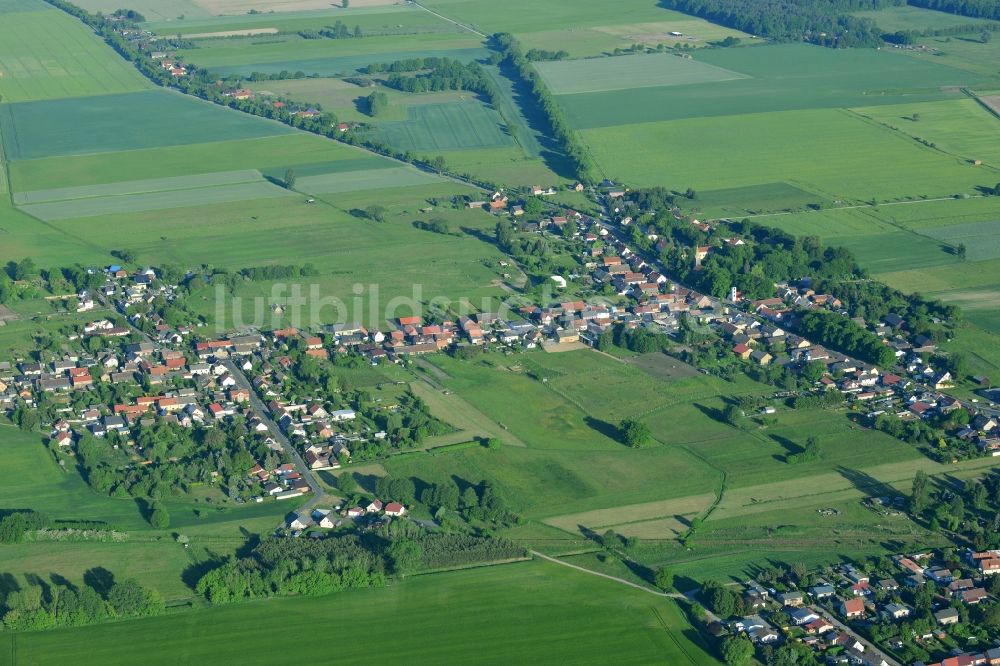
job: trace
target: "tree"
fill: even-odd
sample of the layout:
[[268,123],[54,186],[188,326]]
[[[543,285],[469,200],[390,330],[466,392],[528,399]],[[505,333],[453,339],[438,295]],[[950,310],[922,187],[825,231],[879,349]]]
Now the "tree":
[[351,494],[357,491],[357,482],[352,472],[346,471],[337,476],[337,486],[344,494]]
[[966,258],[967,250],[964,243],[959,243],[956,247],[956,254],[963,262]]
[[673,572],[665,567],[658,568],[654,575],[654,584],[662,590],[666,591],[673,588],[674,580]]
[[910,502],[910,511],[915,515],[920,515],[925,511],[929,504],[929,476],[922,470],[918,470],[913,481]]
[[388,107],[389,99],[385,92],[379,91],[375,91],[368,95],[366,99],[368,114],[373,117],[381,115]]
[[284,178],[284,184],[285,188],[290,189],[294,189],[295,184],[296,180],[296,172],[291,168],[286,170]]
[[170,519],[168,512],[163,506],[158,503],[153,505],[153,509],[150,515],[149,521],[152,526],[158,529],[165,529],[169,527]]
[[127,579],[113,585],[108,594],[108,600],[117,615],[124,617],[137,617],[154,615],[164,612],[164,602],[162,596],[155,590],[145,588],[133,579]]
[[729,637],[723,642],[721,650],[726,663],[732,666],[743,666],[750,663],[754,653],[754,649],[753,645],[745,636]]
[[639,448],[649,443],[651,439],[651,433],[647,425],[639,421],[632,419],[624,419],[619,426],[623,443],[632,448]]
[[404,575],[411,573],[419,568],[423,557],[423,550],[421,546],[417,541],[410,539],[400,539],[392,543],[387,551],[392,563],[393,569],[397,574]]
[[742,411],[737,404],[729,404],[726,408],[723,414],[724,420],[729,424],[735,427],[739,427],[744,417],[743,409]]
[[367,217],[378,222],[385,222],[387,210],[382,205],[374,204],[367,207],[364,212]]

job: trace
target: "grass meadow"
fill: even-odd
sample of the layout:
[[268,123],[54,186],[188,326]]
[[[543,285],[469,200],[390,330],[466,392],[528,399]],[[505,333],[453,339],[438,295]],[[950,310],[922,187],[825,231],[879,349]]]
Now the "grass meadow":
[[468,655],[475,652],[477,664],[504,664],[525,660],[548,663],[601,664],[612,654],[624,663],[715,664],[673,600],[663,599],[548,562],[526,562],[414,577],[383,589],[350,591],[323,597],[286,598],[189,612],[122,624],[24,634],[2,637],[0,654],[15,654],[19,663],[60,663],[70,659],[82,666],[128,660],[141,644],[144,662],[149,664],[238,660],[247,664],[267,664],[274,659],[266,650],[246,650],[242,641],[248,626],[253,626],[256,640],[268,645],[278,642],[319,618],[337,616],[382,629],[377,644],[348,631],[332,644],[326,641],[305,641],[295,649],[301,658],[352,663],[377,657],[379,661],[436,664],[468,663]]
[[[748,43],[755,40],[748,34],[700,19],[670,11],[664,9],[665,13],[661,20],[619,24],[609,20],[607,25],[519,32],[517,36],[523,47],[527,49],[535,48],[551,50],[565,50],[574,58],[590,57],[612,53],[616,48],[627,48],[639,43],[654,46],[665,44],[669,46],[705,47],[731,36]],[[680,32],[680,37],[671,32]]]
[[494,110],[475,100],[463,101],[407,107],[407,119],[400,121],[379,122],[372,133],[372,137],[388,144],[399,150],[435,154],[444,151],[486,149],[516,145],[508,131],[502,117]]
[[25,3],[25,11],[3,11],[0,23],[0,98],[7,103],[142,91],[151,87],[144,77],[102,42],[94,38],[90,30],[68,14],[44,4]]

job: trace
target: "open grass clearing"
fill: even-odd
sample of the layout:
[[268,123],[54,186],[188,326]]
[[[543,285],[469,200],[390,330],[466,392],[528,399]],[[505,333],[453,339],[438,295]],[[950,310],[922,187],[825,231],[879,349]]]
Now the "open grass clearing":
[[[877,200],[884,201],[952,196],[958,193],[977,194],[984,174],[973,166],[841,110],[833,109],[744,115],[725,118],[702,118],[583,130],[581,134],[604,173],[614,179],[641,186],[666,185],[679,189],[691,187],[698,191],[784,182],[827,200],[852,202]],[[732,153],[735,145],[740,146],[739,158]]]
[[996,77],[997,71],[995,64],[1000,56],[1000,42],[993,40],[983,44],[980,30],[969,33],[951,36],[926,37],[920,39],[920,43],[926,46],[928,50],[918,49],[901,49],[902,54],[920,61],[940,63],[971,72],[992,77]]
[[317,174],[341,170],[354,170],[395,167],[398,163],[338,142],[304,132],[276,136],[228,141],[220,141],[117,152],[24,160],[8,164],[15,191],[25,191],[110,184],[126,181],[181,177],[197,174],[214,179],[214,173],[254,168],[276,178],[283,178],[286,169],[291,165],[299,175],[309,175],[309,169],[318,168]]
[[[70,660],[83,666],[127,660],[141,645],[145,664],[198,663],[238,659],[243,664],[266,664],[274,660],[263,651],[238,648],[249,626],[253,626],[257,640],[268,644],[281,640],[316,618],[337,614],[377,627],[390,616],[407,619],[377,642],[347,638],[336,642],[337,659],[349,663],[364,661],[451,664],[467,663],[469,654],[477,653],[477,664],[507,664],[518,661],[585,664],[605,663],[609,651],[625,663],[717,664],[705,651],[674,602],[548,562],[530,562],[414,577],[383,589],[350,591],[323,597],[296,597],[200,610],[125,623],[17,635],[16,655],[20,663],[60,663]],[[330,646],[322,641],[305,641],[298,652],[301,657],[321,661],[330,657]],[[11,636],[3,635],[0,653],[11,654]]]
[[674,526],[682,523],[678,518],[689,519],[700,514],[710,507],[717,497],[713,493],[630,505],[551,517],[544,520],[545,523],[569,532],[577,532],[581,525],[599,533],[611,528],[618,532],[620,527],[631,525],[641,526],[641,530],[648,533],[661,529],[664,535]]
[[499,113],[474,100],[407,107],[406,121],[379,122],[371,133],[373,138],[384,142],[398,150],[425,153],[455,150],[468,150],[510,146],[516,144]]
[[295,133],[293,129],[276,121],[265,120],[172,91],[160,89],[125,94],[84,97],[74,99],[27,102],[0,107],[0,131],[8,161],[36,158],[121,151],[190,144],[209,141],[255,138]]
[[719,82],[747,78],[745,74],[671,54],[637,54],[623,56],[589,59],[539,62],[534,65],[554,95],[562,95],[578,93],[623,90],[647,87],[667,87],[698,83]]
[[75,18],[48,5],[42,5],[37,11],[5,12],[0,23],[0,92],[3,102],[15,102],[141,91],[151,87],[144,77]]
[[543,159],[538,157],[528,157],[519,145],[494,148],[473,150],[441,151],[435,154],[444,157],[449,168],[459,173],[467,173],[484,180],[514,185],[527,186],[561,182],[564,177],[553,171]]
[[765,212],[792,210],[800,210],[812,204],[822,203],[824,198],[786,183],[779,182],[743,187],[715,189],[697,192],[697,198],[694,205],[707,216],[735,216]]
[[290,199],[289,191],[259,178],[257,181],[186,189],[167,190],[145,193],[124,194],[42,202],[21,205],[20,209],[37,218],[47,221],[74,219],[108,215],[193,207],[209,204],[245,202],[262,199],[277,198]]
[[[879,279],[896,288],[907,292],[918,291],[923,295],[961,306],[965,319],[993,333],[1000,333],[1000,259],[995,258],[982,261],[971,261],[919,270],[904,270],[880,274]],[[986,354],[995,357],[1000,368],[1000,356],[996,355],[991,346],[995,341],[991,338],[981,339],[979,335],[973,336],[982,343],[967,346],[957,341],[970,332],[964,329],[962,335],[956,338],[957,346],[974,355]]]
[[837,239],[837,244],[847,248],[853,252],[859,264],[875,274],[903,270],[921,269],[942,265],[951,265],[957,263],[959,259],[950,245],[939,240],[908,231],[894,231],[886,233],[877,233],[858,236],[842,236]]
[[995,76],[984,76],[931,61],[919,61],[894,51],[863,49],[825,49],[802,45],[787,44],[748,48],[713,49],[696,52],[693,56],[696,62],[739,73],[751,78],[674,86],[636,87],[626,90],[580,93],[559,99],[571,123],[581,129],[666,120],[812,109],[854,107],[942,100],[960,97],[959,86],[975,86],[996,80]]

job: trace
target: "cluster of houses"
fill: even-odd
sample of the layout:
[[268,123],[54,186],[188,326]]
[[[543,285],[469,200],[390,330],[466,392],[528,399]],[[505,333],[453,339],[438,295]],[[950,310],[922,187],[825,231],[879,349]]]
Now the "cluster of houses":
[[[790,588],[779,591],[754,581],[748,582],[743,593],[745,607],[754,613],[730,622],[726,628],[732,633],[745,635],[756,645],[775,645],[789,641],[799,642],[811,648],[827,662],[878,666],[888,664],[883,653],[903,648],[906,641],[918,642],[931,654],[943,651],[948,626],[960,622],[959,606],[975,606],[990,599],[985,587],[991,576],[1000,574],[1000,551],[975,552],[967,551],[959,578],[934,551],[893,556],[893,576],[875,578],[849,563],[826,573],[823,578],[807,589]],[[900,590],[921,588],[926,585],[933,586],[933,626],[926,630],[914,630],[912,624],[900,624],[913,619],[914,608],[901,600]],[[954,664],[1000,664],[1000,647],[976,653],[962,653],[958,650],[938,663],[950,666]],[[875,646],[859,637],[855,630],[873,622],[899,624],[900,634],[884,639],[884,645]]]
[[296,536],[304,530],[315,527],[326,529],[332,529],[340,526],[344,523],[343,518],[357,520],[367,518],[372,520],[374,526],[388,518],[403,517],[407,511],[405,506],[398,502],[390,502],[384,503],[378,499],[369,499],[349,508],[336,507],[332,509],[317,509],[293,513],[287,519],[288,528],[296,531]]

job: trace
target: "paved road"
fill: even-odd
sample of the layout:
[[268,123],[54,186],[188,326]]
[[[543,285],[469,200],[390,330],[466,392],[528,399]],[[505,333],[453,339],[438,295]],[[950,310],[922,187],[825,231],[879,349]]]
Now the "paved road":
[[870,642],[864,639],[823,608],[818,606],[811,606],[811,608],[842,632],[847,634],[865,646],[864,654],[875,658],[884,660],[890,666],[902,666],[899,662],[886,655]]
[[256,393],[250,381],[240,368],[230,360],[222,362],[240,387],[249,391],[251,406],[259,417],[268,428],[271,435],[290,456],[299,472],[309,485],[313,495],[305,504],[300,507],[298,511],[307,511],[312,509],[320,500],[323,494],[323,489],[298,452],[271,417],[269,411]]

